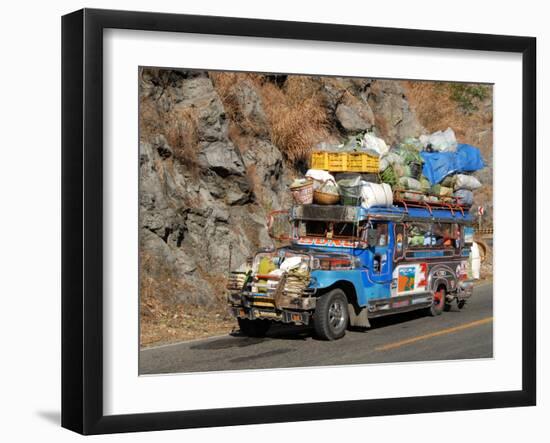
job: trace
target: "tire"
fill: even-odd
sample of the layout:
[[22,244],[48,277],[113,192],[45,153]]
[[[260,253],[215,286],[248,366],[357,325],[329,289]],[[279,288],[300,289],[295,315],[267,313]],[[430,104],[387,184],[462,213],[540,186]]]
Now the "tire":
[[251,337],[264,337],[268,331],[272,323],[268,320],[262,319],[254,320],[238,318],[238,322],[241,332],[245,335]]
[[334,289],[323,295],[317,299],[316,307],[313,320],[315,333],[318,338],[331,341],[344,337],[349,320],[348,303],[347,298],[343,290],[339,289]]
[[432,304],[428,310],[429,314],[432,316],[436,316],[441,315],[445,308],[445,299],[446,291],[444,286],[439,286],[437,290],[434,294],[434,298]]

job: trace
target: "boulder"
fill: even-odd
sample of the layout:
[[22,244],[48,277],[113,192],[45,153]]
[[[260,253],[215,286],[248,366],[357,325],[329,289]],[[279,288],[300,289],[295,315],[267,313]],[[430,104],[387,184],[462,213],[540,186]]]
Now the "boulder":
[[206,145],[201,151],[199,157],[201,164],[205,167],[210,169],[215,172],[220,176],[225,178],[230,175],[243,176],[245,172],[244,165],[233,144],[227,140],[224,142],[214,142]]
[[376,116],[376,125],[380,133],[388,144],[393,144],[408,137],[416,137],[426,132],[411,109],[405,95],[405,91],[399,82],[392,80],[373,80],[367,91],[368,101],[372,110]]

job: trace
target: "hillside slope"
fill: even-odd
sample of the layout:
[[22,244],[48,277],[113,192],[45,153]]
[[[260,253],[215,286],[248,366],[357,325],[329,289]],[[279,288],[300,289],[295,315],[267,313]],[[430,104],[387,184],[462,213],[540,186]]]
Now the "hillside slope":
[[[373,129],[390,144],[407,137],[450,126],[456,129],[459,141],[481,146],[486,159],[491,163],[492,121],[491,97],[476,98],[482,105],[474,113],[453,105],[450,88],[437,89],[434,83],[417,83],[370,79],[337,78],[151,69],[140,71],[140,236],[141,344],[198,336],[232,324],[226,317],[223,301],[225,275],[261,247],[272,245],[264,222],[269,211],[287,208],[290,203],[288,184],[299,174],[306,171],[309,151],[319,143],[340,141],[348,135]],[[483,172],[487,189],[481,198],[492,200],[491,169]],[[442,112],[435,117],[427,104],[427,98],[445,100],[449,108],[443,108],[433,101],[433,108]]]

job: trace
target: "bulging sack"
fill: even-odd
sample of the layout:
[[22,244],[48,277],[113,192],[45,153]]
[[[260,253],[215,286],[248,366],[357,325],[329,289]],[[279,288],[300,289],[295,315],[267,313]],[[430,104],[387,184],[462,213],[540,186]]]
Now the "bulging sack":
[[417,180],[413,178],[409,177],[401,177],[398,182],[401,187],[406,190],[418,191],[422,191],[422,184]]
[[450,128],[446,128],[448,129],[444,131],[437,131],[429,135],[424,135],[420,136],[420,140],[426,148],[429,144],[433,150],[440,152],[455,152],[457,147],[457,143],[454,131]]
[[453,195],[457,200],[458,204],[465,206],[472,206],[474,197],[473,192],[469,190],[465,189],[461,189],[456,191],[455,191]]
[[366,208],[369,208],[375,206],[390,207],[393,203],[393,195],[391,187],[387,183],[380,184],[372,183],[363,181],[361,189],[361,205]]
[[476,177],[468,175],[462,174],[456,174],[454,182],[454,189],[457,190],[464,189],[472,191],[476,190],[482,186],[480,182]]
[[376,157],[381,157],[388,153],[389,149],[387,145],[383,139],[379,138],[374,135],[370,133],[366,133],[363,138],[361,145],[361,149],[365,152]]
[[313,185],[315,190],[319,189],[325,182],[330,181],[335,182],[333,175],[328,172],[328,171],[316,169],[310,169],[306,172],[305,177],[313,180]]

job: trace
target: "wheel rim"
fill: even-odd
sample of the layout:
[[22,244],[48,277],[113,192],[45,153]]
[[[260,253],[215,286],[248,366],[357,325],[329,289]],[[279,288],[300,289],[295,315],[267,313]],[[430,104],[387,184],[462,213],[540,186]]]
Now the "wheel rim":
[[443,306],[445,299],[443,290],[439,290],[434,294],[435,304],[436,307],[439,308]]
[[344,307],[341,301],[334,301],[330,306],[328,312],[329,323],[332,328],[337,330],[343,326],[345,319],[344,311]]

